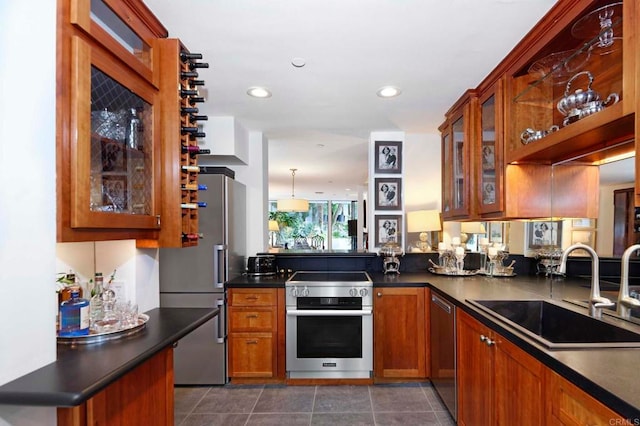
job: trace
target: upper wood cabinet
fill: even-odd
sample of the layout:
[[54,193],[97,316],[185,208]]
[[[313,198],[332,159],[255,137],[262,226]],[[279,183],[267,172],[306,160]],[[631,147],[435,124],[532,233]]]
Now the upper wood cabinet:
[[[510,163],[519,162],[555,163],[584,156],[583,162],[588,163],[625,152],[633,151],[635,135],[634,123],[637,104],[636,86],[637,76],[638,26],[637,21],[639,12],[634,1],[615,2],[598,0],[560,0],[518,45],[502,63],[506,77],[506,123],[506,161]],[[526,135],[542,132],[533,137]]]
[[103,1],[63,0],[58,2],[57,115],[57,241],[110,240],[140,238],[156,238],[160,224],[159,207],[160,169],[159,120],[157,116],[159,102],[158,69],[154,46],[158,38],[166,37],[166,31],[141,1]]
[[474,180],[473,144],[477,137],[476,117],[478,100],[475,90],[468,90],[446,114],[446,120],[440,127],[442,142],[442,180],[443,184],[442,203],[442,213],[443,219],[469,219],[474,213],[475,204],[472,199]]

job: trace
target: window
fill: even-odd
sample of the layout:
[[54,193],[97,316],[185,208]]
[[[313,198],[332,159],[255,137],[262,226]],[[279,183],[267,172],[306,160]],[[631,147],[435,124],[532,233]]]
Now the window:
[[278,221],[280,231],[275,234],[275,247],[287,247],[291,249],[317,249],[348,250],[352,248],[351,237],[349,233],[348,221],[357,218],[357,201],[309,201],[309,212],[276,212],[276,201],[270,201],[269,208],[269,219]]

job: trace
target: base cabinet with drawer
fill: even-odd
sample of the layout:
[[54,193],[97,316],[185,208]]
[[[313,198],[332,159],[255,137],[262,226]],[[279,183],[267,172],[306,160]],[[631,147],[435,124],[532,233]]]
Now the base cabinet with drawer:
[[236,289],[229,289],[228,301],[229,358],[228,363],[229,378],[235,379],[250,379],[255,378],[284,379],[284,289],[270,289],[259,288]]

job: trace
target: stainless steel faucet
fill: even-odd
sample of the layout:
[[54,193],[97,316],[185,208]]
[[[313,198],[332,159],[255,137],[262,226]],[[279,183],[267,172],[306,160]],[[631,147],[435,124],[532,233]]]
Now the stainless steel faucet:
[[622,317],[629,317],[631,308],[635,308],[640,307],[640,300],[630,297],[629,292],[629,260],[634,251],[640,250],[640,244],[635,244],[626,249],[621,260],[621,280],[617,303],[617,313]]
[[592,260],[592,269],[591,290],[589,300],[589,315],[595,318],[601,318],[602,314],[602,308],[615,306],[615,304],[608,299],[600,295],[599,276],[599,258],[594,249],[587,245],[582,243],[577,243],[568,247],[563,253],[560,264],[557,271],[562,274],[566,274],[566,263],[569,253],[575,250],[581,249],[586,251],[590,256]]

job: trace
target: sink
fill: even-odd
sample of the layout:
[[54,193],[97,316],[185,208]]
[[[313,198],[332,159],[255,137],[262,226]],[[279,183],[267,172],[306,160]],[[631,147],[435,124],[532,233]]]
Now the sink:
[[611,348],[616,347],[640,347],[640,334],[631,331],[611,323],[593,318],[584,313],[579,312],[547,300],[466,300],[472,305],[540,343],[549,349]]

